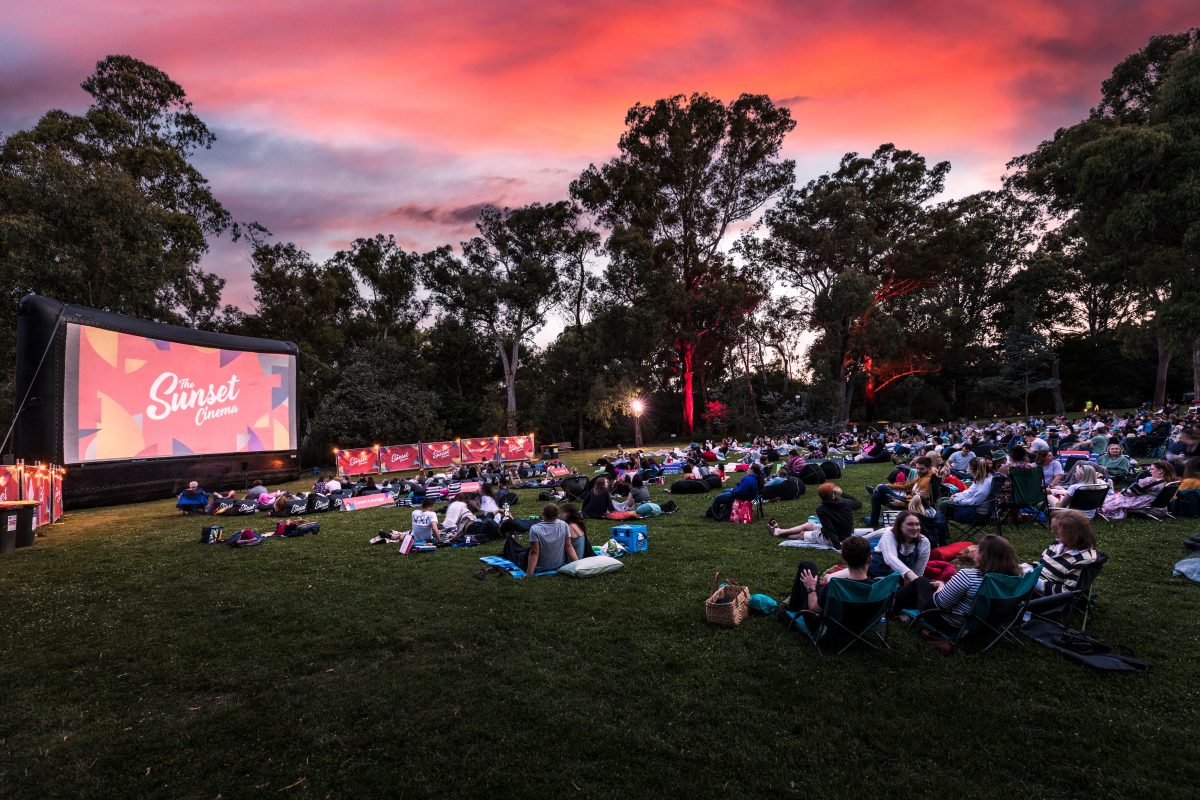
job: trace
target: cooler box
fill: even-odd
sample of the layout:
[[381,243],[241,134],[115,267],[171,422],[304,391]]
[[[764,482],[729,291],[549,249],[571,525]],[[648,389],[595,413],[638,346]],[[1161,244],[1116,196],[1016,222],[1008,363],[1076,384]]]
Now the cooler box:
[[624,547],[630,553],[642,552],[648,550],[648,531],[646,525],[619,525],[612,528],[611,537]]

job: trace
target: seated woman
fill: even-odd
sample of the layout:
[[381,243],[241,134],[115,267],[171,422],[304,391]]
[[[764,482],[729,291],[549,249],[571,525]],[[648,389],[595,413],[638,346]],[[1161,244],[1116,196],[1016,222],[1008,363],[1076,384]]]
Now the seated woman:
[[1124,518],[1130,509],[1144,508],[1150,506],[1165,483],[1175,480],[1174,468],[1165,461],[1159,460],[1152,463],[1149,469],[1149,476],[1139,479],[1121,492],[1109,495],[1101,509],[1101,515],[1110,520],[1119,520]]
[[[822,613],[829,581],[833,574],[832,570],[818,577],[817,567],[812,561],[802,561],[798,566],[791,593],[786,603],[786,610],[796,613],[806,610],[818,614]],[[841,544],[841,557],[845,564],[845,569],[837,572],[839,578],[867,584],[873,583],[879,579],[869,576],[868,571],[871,555],[870,544],[862,537],[849,536]]]
[[[991,573],[1017,576],[1023,574],[1015,552],[1007,538],[994,534],[987,534],[981,539],[974,552],[974,566],[961,568],[946,582],[932,581],[922,578],[903,588],[897,593],[896,608],[923,611],[936,608],[940,613],[933,622],[948,631],[960,627],[966,620],[985,575]],[[947,654],[953,650],[950,642],[924,631],[922,635],[929,639],[935,648]]]
[[841,547],[844,540],[853,534],[854,526],[854,512],[862,507],[862,503],[853,497],[843,495],[843,489],[830,481],[818,486],[817,491],[821,501],[814,513],[818,517],[819,523],[806,522],[792,528],[781,528],[773,517],[769,522],[768,526],[772,536],[827,545],[836,549]]
[[1102,473],[1115,480],[1125,481],[1131,477],[1134,469],[1130,459],[1124,454],[1122,446],[1116,443],[1110,443],[1105,452],[1096,459],[1095,465],[1103,471]]
[[874,577],[883,577],[894,572],[900,574],[902,581],[907,584],[922,577],[929,562],[931,549],[929,541],[922,533],[920,515],[906,509],[898,514],[892,528],[882,535],[873,554],[869,572]]
[[[1069,503],[1070,499],[1078,490],[1091,489],[1110,489],[1109,485],[1100,478],[1095,468],[1089,463],[1082,463],[1073,468],[1074,481],[1068,486],[1064,488],[1061,484],[1055,487],[1048,495],[1047,499],[1051,508],[1058,508]],[[1095,509],[1081,512],[1088,520],[1095,516]]]
[[1043,469],[1043,487],[1050,490],[1062,483],[1064,471],[1062,465],[1049,449],[1036,452],[1035,464]]
[[582,517],[590,519],[624,519],[636,516],[636,512],[617,507],[608,488],[609,484],[607,479],[602,475],[595,479],[591,490],[583,500]]
[[[1096,561],[1098,557],[1094,532],[1089,518],[1079,511],[1067,510],[1053,515],[1051,519],[1051,530],[1056,539],[1042,554],[1040,560],[1043,570],[1035,590],[1038,595],[1056,594],[1076,589],[1084,567]],[[1025,564],[1022,569],[1029,571],[1035,568],[1035,564]]]
[[1179,491],[1195,490],[1200,489],[1200,458],[1188,460],[1184,468],[1183,478],[1178,488]]
[[496,497],[493,485],[489,483],[485,483],[480,486],[479,506],[481,513],[492,515],[499,513],[501,509]]

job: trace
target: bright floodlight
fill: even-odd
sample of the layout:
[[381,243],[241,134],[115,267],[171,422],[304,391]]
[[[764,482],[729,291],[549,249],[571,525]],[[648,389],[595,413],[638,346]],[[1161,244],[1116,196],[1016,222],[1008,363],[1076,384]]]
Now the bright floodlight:
[[639,398],[635,398],[631,400],[630,407],[634,415],[641,415],[645,409],[645,403]]

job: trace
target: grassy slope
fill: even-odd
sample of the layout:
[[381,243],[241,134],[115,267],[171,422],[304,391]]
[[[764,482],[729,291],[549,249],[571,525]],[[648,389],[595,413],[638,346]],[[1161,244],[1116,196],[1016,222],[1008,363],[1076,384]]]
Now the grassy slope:
[[[479,557],[499,546],[404,557],[365,542],[379,527],[406,527],[408,512],[386,509],[321,516],[321,535],[238,552],[196,544],[200,520],[179,518],[168,502],[77,512],[30,548],[0,561],[0,598],[6,617],[0,636],[0,796],[11,798],[148,796],[209,798],[283,794],[315,797],[533,795],[742,797],[851,794],[850,784],[871,786],[874,794],[1037,797],[1189,796],[1200,777],[1193,749],[1197,718],[1197,587],[1168,575],[1191,523],[1101,525],[1101,545],[1113,558],[1100,582],[1102,608],[1093,632],[1129,646],[1155,666],[1147,676],[1097,674],[1034,646],[1010,647],[981,658],[944,658],[904,629],[892,628],[893,651],[823,659],[773,619],[753,618],[735,631],[708,627],[701,609],[714,568],[780,599],[786,594],[801,551],[775,547],[762,526],[720,525],[698,519],[709,498],[680,497],[681,513],[651,522],[651,553],[628,558],[624,572],[585,582],[559,578],[473,580]],[[783,523],[800,522],[816,505],[812,491],[798,501],[770,506]],[[1028,526],[1012,536],[1022,557],[1036,558],[1049,536]],[[879,466],[852,468],[843,482],[853,495],[886,471]],[[537,498],[525,492],[517,511],[534,513]],[[606,523],[592,526],[593,539],[603,542]],[[819,565],[833,564],[832,554],[816,552]]]

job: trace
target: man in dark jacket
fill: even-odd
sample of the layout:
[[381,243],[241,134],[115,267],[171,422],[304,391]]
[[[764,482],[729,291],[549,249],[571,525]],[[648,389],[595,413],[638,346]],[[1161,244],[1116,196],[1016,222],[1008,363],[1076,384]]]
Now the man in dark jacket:
[[773,536],[827,545],[838,550],[846,538],[853,534],[854,526],[854,512],[862,507],[862,503],[853,497],[843,495],[842,488],[829,481],[820,485],[817,490],[822,502],[818,506],[815,513],[820,522],[816,523],[809,521],[791,528],[780,528],[774,519],[768,522]]

